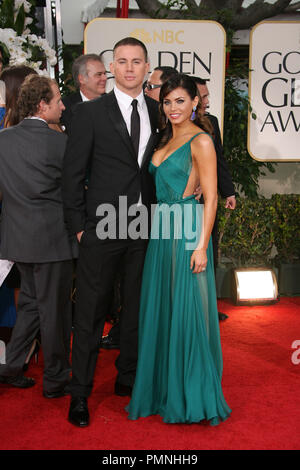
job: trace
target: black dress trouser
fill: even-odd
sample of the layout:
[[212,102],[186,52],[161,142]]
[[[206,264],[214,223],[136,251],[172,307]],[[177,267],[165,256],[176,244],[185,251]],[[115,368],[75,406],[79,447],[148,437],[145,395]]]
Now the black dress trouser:
[[92,389],[99,348],[99,341],[102,335],[106,316],[111,302],[112,288],[121,261],[123,274],[122,291],[122,313],[120,325],[120,353],[116,361],[116,365],[118,372],[117,381],[124,385],[133,386],[136,372],[138,343],[138,322],[141,284],[143,267],[147,244],[146,240],[134,240],[130,239],[122,240],[99,240],[96,235],[95,230],[84,231],[80,244],[79,256],[76,277],[76,299],[73,323],[72,372],[71,392],[72,396],[89,396]]
[[6,349],[6,365],[0,365],[0,376],[14,376],[22,374],[23,367],[33,341],[40,330],[44,364],[43,385],[44,391],[53,392],[60,390],[70,381],[70,343],[72,323],[71,310],[71,293],[73,266],[72,260],[44,263],[16,263],[21,277],[20,293],[18,301],[17,316],[10,341]]

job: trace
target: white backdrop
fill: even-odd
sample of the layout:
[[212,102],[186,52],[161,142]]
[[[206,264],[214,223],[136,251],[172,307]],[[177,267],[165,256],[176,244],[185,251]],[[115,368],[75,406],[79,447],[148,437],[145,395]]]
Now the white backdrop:
[[249,114],[248,129],[248,151],[254,159],[265,161],[300,161],[300,22],[293,22],[261,22],[252,29],[250,37],[250,67],[249,96],[253,111],[257,116],[256,120],[252,119]]
[[85,53],[102,53],[109,79],[107,88],[108,92],[113,87],[113,80],[109,70],[109,64],[112,60],[112,50],[115,43],[125,37],[132,36],[141,40],[146,46],[149,54],[150,70],[159,65],[166,65],[174,67],[180,72],[200,77],[209,80],[207,84],[210,92],[210,113],[218,116],[221,132],[223,128],[223,118],[226,34],[222,26],[218,23],[211,21],[188,21],[166,20],[127,19],[96,18],[87,25],[84,36]]

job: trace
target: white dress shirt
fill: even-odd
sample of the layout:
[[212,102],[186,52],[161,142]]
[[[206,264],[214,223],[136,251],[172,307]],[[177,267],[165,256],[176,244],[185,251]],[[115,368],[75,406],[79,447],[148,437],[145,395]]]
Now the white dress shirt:
[[45,122],[48,126],[48,122],[42,118],[41,118],[38,116],[31,116],[23,118],[26,119],[35,119]]
[[81,92],[83,91],[79,90],[80,92],[81,97],[83,102],[87,101],[91,101]]
[[[138,163],[140,167],[141,165],[145,149],[151,134],[151,126],[149,117],[148,110],[143,91],[136,97],[138,103],[137,107],[140,117],[140,136],[138,158]],[[128,130],[130,136],[131,134],[131,122],[132,104],[133,98],[118,89],[115,84],[114,91],[115,95],[120,109]]]

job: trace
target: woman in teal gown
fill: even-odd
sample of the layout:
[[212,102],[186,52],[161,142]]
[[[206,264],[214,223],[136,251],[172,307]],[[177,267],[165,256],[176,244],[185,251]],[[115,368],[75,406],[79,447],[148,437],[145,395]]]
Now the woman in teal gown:
[[[155,179],[157,202],[144,267],[140,308],[138,361],[136,377],[131,399],[127,408],[129,420],[159,414],[165,423],[196,423],[207,419],[214,426],[227,418],[231,412],[224,398],[221,385],[222,369],[222,357],[215,284],[211,234],[217,207],[217,186],[216,157],[212,139],[205,129],[209,129],[209,124],[200,114],[199,98],[194,82],[186,75],[178,74],[168,80],[161,88],[160,97],[161,116],[164,129],[162,140],[152,159],[149,169]],[[195,199],[194,192],[200,181],[205,203],[200,205]]]

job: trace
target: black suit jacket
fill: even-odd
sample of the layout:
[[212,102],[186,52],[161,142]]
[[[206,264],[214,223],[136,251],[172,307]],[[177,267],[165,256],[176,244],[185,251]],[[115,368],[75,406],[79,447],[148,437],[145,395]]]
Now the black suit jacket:
[[[218,186],[218,190],[222,197],[222,198],[226,198],[235,195],[235,191],[234,187],[228,167],[227,163],[223,154],[223,149],[218,121],[218,120],[214,115],[207,114],[206,117],[208,117],[213,127],[214,131],[214,142],[217,159],[217,170]],[[214,261],[215,270],[218,262],[218,219],[216,214],[215,221],[212,232],[213,251]],[[202,196],[200,202],[204,202]]]
[[235,195],[235,191],[230,172],[225,158],[223,154],[223,148],[221,139],[220,130],[217,117],[216,117],[207,113],[206,117],[210,120],[214,130],[214,142],[217,158],[217,169],[218,185],[218,189],[222,197],[225,198]]
[[[127,128],[113,91],[95,100],[78,104],[73,118],[65,155],[63,175],[63,195],[66,219],[70,233],[76,233],[95,226],[101,217],[95,215],[99,204],[112,204],[116,209],[116,215],[118,215],[119,196],[127,196],[127,206],[138,203],[140,193],[143,204],[148,207],[155,202],[155,191],[153,179],[148,170],[149,162],[155,146],[158,140],[157,128],[158,110],[158,103],[147,96],[145,98],[148,109],[152,132],[145,151],[141,168],[139,166]],[[90,168],[88,190],[85,189],[85,178],[87,170]]]
[[61,124],[64,126],[64,130],[68,135],[70,132],[71,124],[77,104],[82,102],[82,98],[80,92],[77,92],[62,98],[63,104],[64,104],[66,109],[62,112],[61,121],[60,119]]

